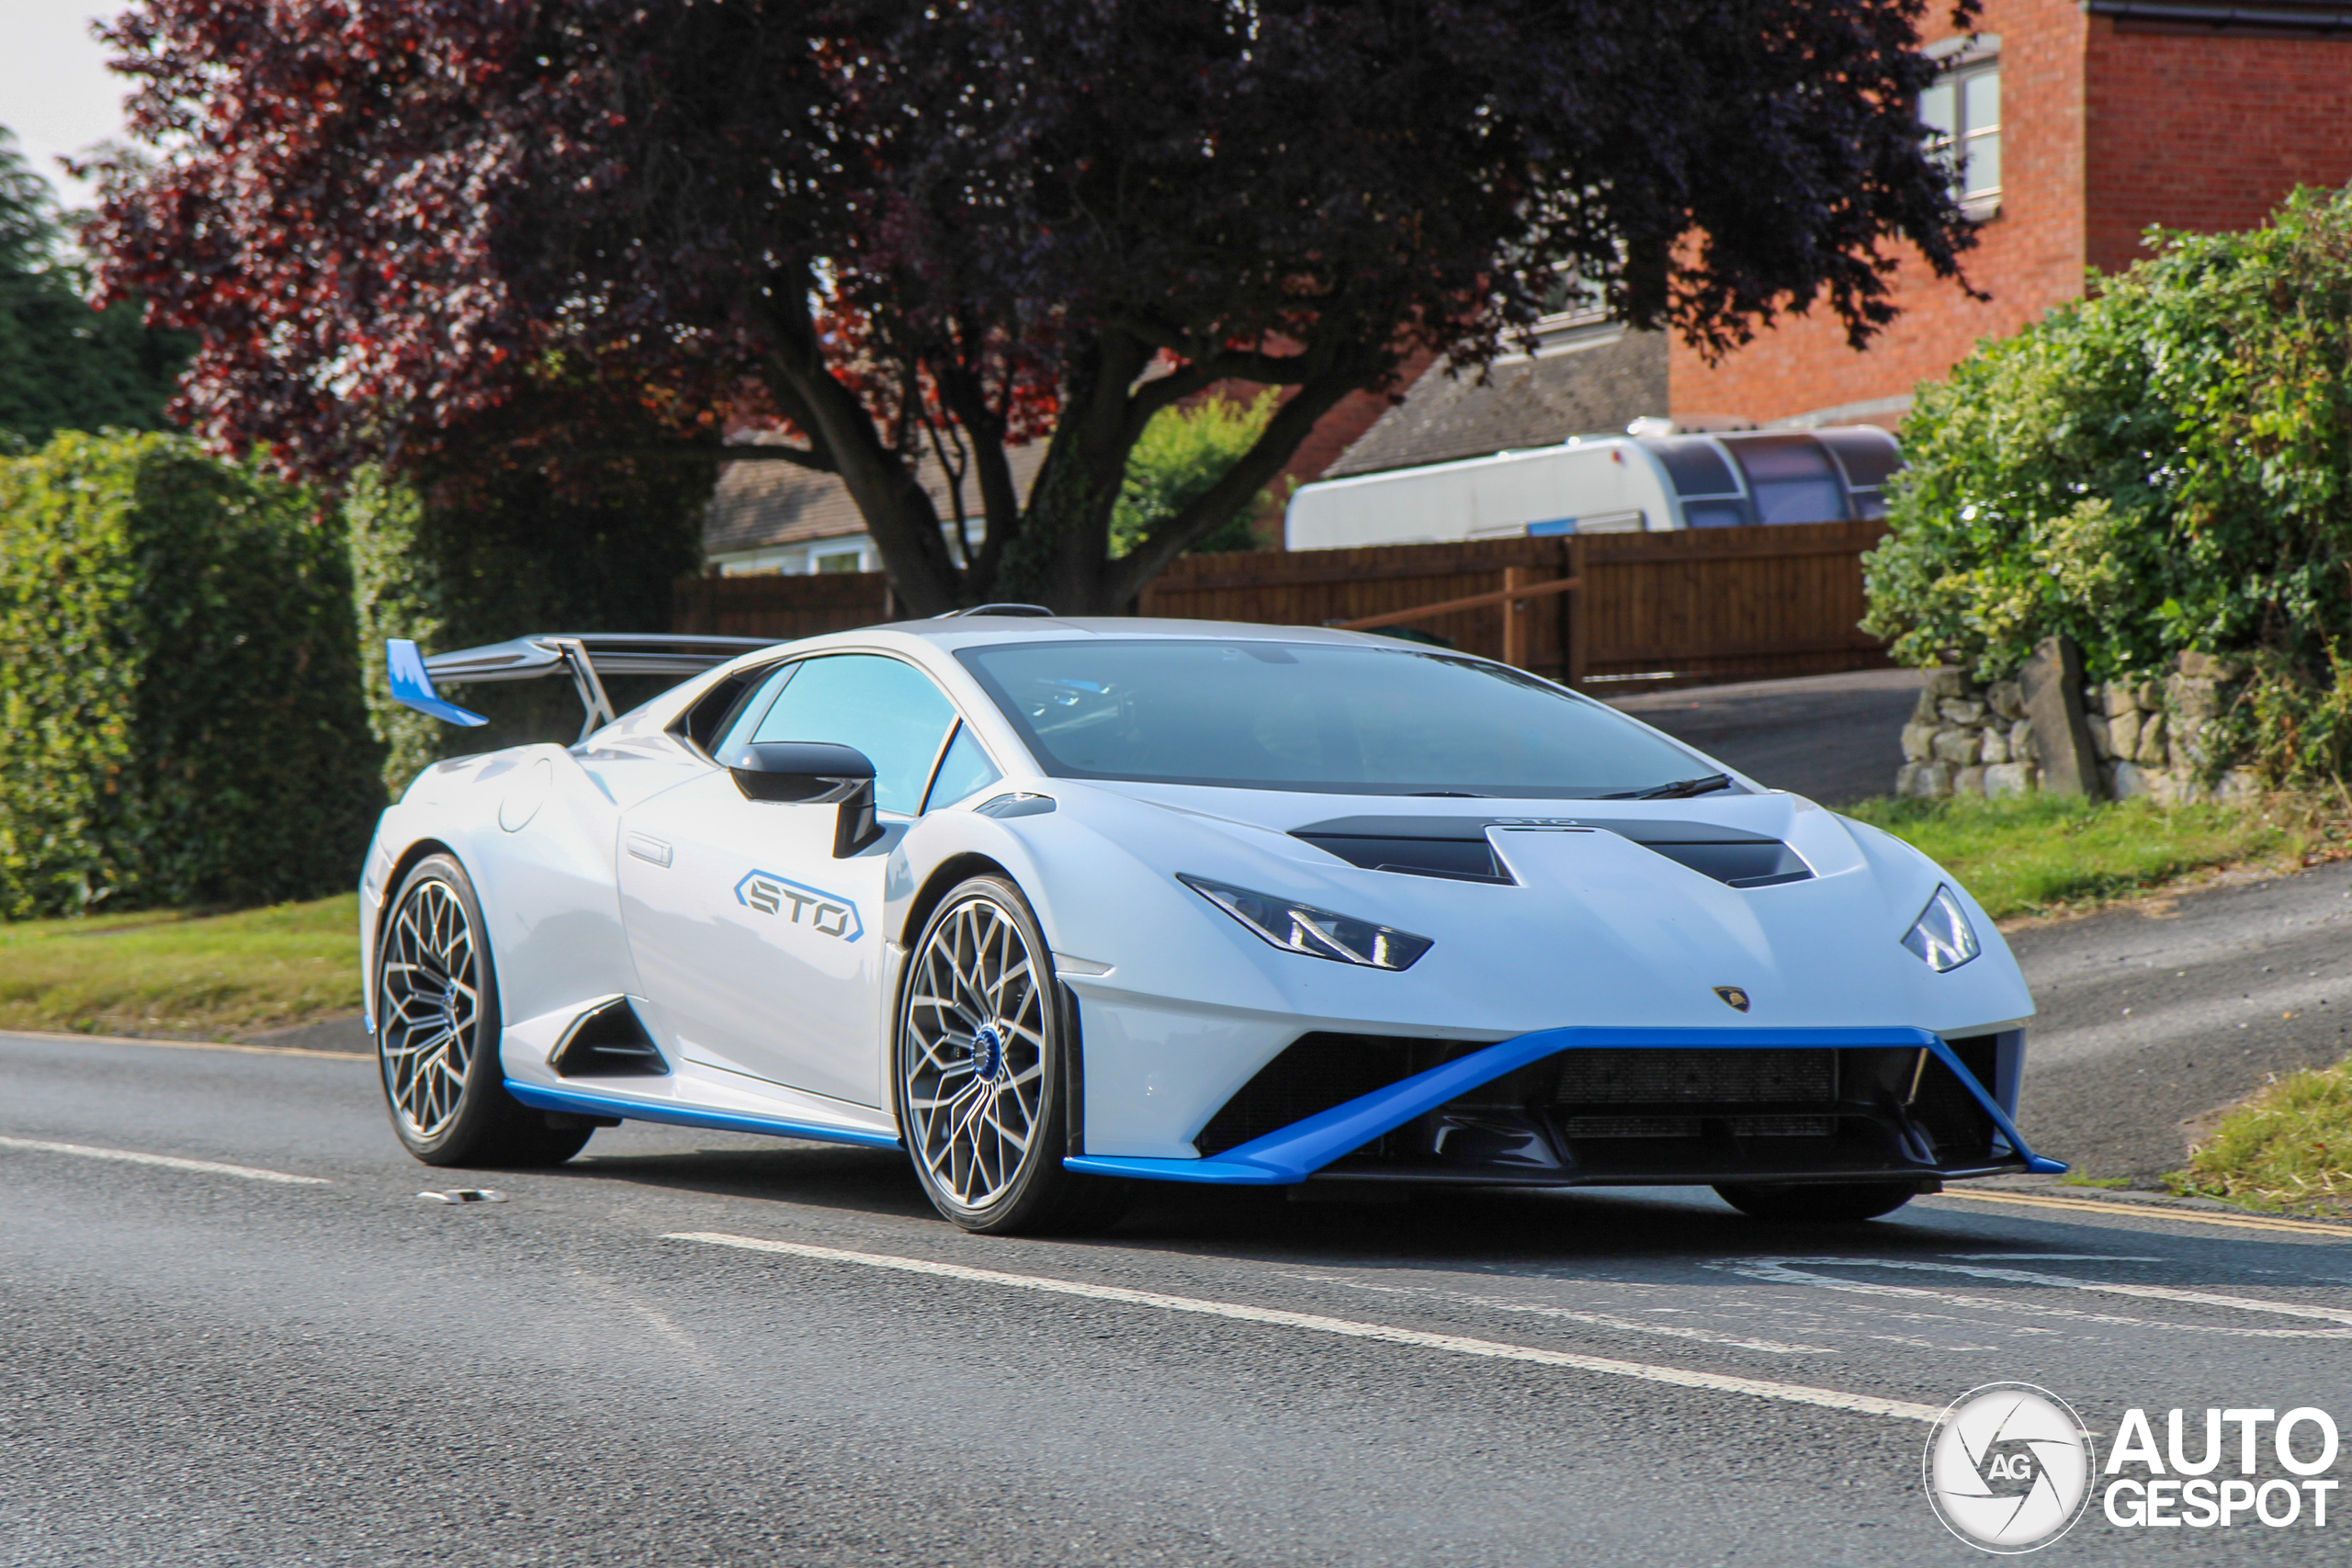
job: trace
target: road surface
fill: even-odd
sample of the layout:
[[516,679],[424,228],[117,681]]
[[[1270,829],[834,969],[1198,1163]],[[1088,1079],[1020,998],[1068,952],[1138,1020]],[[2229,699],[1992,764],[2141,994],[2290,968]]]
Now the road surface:
[[[2352,1424],[2352,1230],[2250,1225],[2032,1194],[1929,1198],[1872,1225],[1812,1231],[1747,1221],[1702,1192],[1463,1193],[1363,1207],[1207,1190],[1159,1190],[1113,1235],[1089,1242],[974,1239],[933,1218],[891,1155],[637,1125],[599,1134],[581,1160],[554,1172],[458,1175],[414,1166],[391,1140],[366,1058],[0,1036],[0,1563],[30,1564],[1177,1564],[1953,1563],[1977,1560],[1932,1517],[1920,1488],[1923,1418],[1976,1383],[2022,1379],[2071,1400],[2104,1442],[2128,1408],[2323,1406]],[[2342,1562],[2351,1525],[2120,1530],[2094,1512],[2037,1562]],[[474,1183],[506,1201],[447,1205],[417,1195]]]

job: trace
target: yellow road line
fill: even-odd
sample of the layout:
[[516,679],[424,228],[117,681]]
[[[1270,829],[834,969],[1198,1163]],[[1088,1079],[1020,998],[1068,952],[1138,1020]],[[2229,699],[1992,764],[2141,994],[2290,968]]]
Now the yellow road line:
[[11,1036],[51,1041],[176,1049],[298,1056],[371,1063],[374,1059],[372,1054],[319,1050],[311,1048],[211,1042],[196,1042],[135,1037],[127,1037],[6,1028],[0,1028],[0,1038]]
[[1934,1196],[1981,1201],[2216,1225],[2226,1227],[2319,1235],[2352,1242],[2352,1226],[2325,1224],[2265,1217],[2223,1215],[2174,1209],[2150,1204],[2132,1204],[2024,1194],[1986,1192],[1948,1189]]

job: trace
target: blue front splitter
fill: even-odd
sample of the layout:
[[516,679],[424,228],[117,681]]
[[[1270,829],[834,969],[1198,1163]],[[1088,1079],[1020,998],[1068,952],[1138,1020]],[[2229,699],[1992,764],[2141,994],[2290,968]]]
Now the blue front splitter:
[[1575,1049],[1924,1048],[1952,1071],[2031,1173],[2059,1174],[2070,1167],[2035,1154],[2000,1105],[1938,1034],[1921,1029],[1623,1029],[1571,1027],[1531,1032],[1482,1049],[1209,1157],[1197,1159],[1081,1155],[1064,1159],[1072,1171],[1102,1176],[1229,1185],[1295,1184],[1351,1152],[1475,1089],[1542,1059]]

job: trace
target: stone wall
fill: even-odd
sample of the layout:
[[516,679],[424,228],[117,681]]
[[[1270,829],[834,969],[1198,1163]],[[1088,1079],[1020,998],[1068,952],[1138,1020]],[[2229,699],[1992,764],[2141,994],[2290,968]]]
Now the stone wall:
[[[2118,800],[2145,795],[2165,804],[2201,799],[2244,800],[2257,793],[2254,777],[2245,769],[2224,768],[2213,788],[2199,782],[2210,774],[2218,738],[2213,723],[2234,695],[2243,671],[2231,661],[2194,653],[2182,655],[2166,677],[2086,685],[2081,693],[2084,734],[2105,795]],[[1932,670],[1901,739],[1905,761],[1894,784],[1898,796],[1938,797],[1958,795],[1995,797],[2037,793],[2045,786],[2044,749],[2037,743],[2019,681],[1973,682],[1959,668]]]
[[1897,795],[1932,797],[1962,795],[1997,797],[2035,792],[2040,787],[2041,769],[2032,740],[2032,721],[2026,716],[2020,686],[2015,680],[1984,683],[1970,681],[1962,670],[1949,667],[1930,671],[1912,717],[1901,735],[1905,763],[1896,778]]

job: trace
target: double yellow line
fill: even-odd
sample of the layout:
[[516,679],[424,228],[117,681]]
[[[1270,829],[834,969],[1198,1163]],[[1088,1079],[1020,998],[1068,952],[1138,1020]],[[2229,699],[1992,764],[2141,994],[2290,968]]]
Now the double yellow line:
[[2252,1230],[2324,1236],[2339,1241],[2352,1241],[2352,1226],[2257,1216],[2223,1215],[2150,1204],[2125,1203],[2018,1193],[1947,1189],[1935,1196],[1975,1201],[2064,1210],[2123,1217],[2151,1219]]

